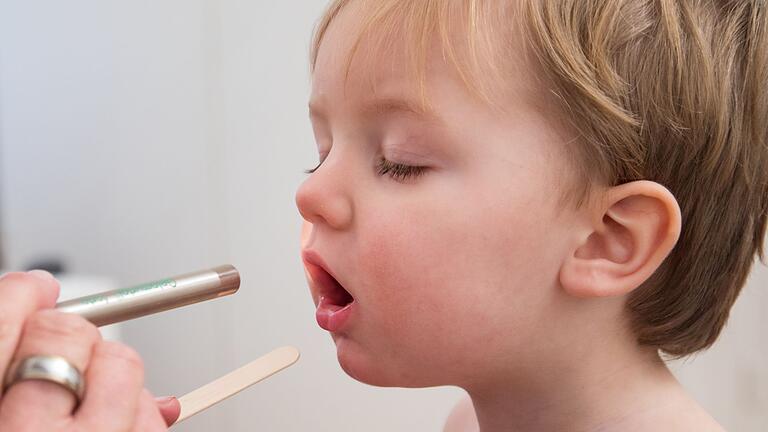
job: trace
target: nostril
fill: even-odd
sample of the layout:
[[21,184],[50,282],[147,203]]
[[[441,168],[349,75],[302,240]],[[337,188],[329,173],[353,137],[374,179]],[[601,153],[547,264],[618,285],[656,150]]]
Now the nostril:
[[318,206],[316,200],[308,186],[306,181],[298,189],[295,195],[295,203],[300,213],[304,220],[314,223],[320,217],[317,211]]
[[300,213],[305,220],[314,224],[324,223],[337,230],[346,228],[352,222],[352,201],[346,189],[332,182],[313,179],[307,179],[298,189],[295,196],[296,205]]
[[324,223],[333,229],[338,230],[345,229],[352,219],[352,201],[355,184],[350,181],[349,175],[336,164],[328,165],[330,161],[326,158],[323,166],[316,172],[304,180],[297,190],[295,196],[296,206],[304,219],[315,224]]

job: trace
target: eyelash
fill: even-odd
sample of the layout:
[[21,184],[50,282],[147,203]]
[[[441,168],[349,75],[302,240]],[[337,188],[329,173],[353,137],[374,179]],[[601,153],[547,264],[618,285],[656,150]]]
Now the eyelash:
[[[380,158],[376,166],[377,174],[382,176],[384,175],[388,175],[393,179],[397,181],[404,181],[410,178],[420,176],[426,171],[427,167],[421,166],[415,166],[397,163],[389,161],[383,158]],[[314,173],[322,165],[323,161],[321,160],[314,168],[305,170],[305,173],[310,174]]]

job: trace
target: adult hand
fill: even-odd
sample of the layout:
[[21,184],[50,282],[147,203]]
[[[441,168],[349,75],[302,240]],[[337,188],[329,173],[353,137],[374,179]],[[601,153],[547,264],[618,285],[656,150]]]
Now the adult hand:
[[156,401],[144,385],[143,363],[140,357],[131,347],[115,342],[103,341],[97,327],[78,315],[61,313],[53,309],[59,294],[59,284],[48,272],[33,271],[26,273],[9,273],[0,278],[0,377],[5,377],[8,371],[25,358],[36,355],[53,355],[65,358],[82,373],[86,387],[84,396],[79,406],[74,394],[63,387],[47,381],[27,380],[16,382],[0,394],[0,431],[49,432],[82,431],[163,431],[178,417],[179,407],[175,399],[162,403]]

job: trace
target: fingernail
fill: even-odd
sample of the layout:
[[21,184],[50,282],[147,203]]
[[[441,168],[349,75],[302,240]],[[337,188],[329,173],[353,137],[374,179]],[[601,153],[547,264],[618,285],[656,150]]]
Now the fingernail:
[[161,404],[166,404],[170,402],[175,399],[177,399],[173,396],[166,396],[162,397],[156,397],[155,399],[156,403]]
[[36,277],[45,281],[54,281],[55,279],[53,275],[47,271],[43,270],[32,270],[26,273],[28,273],[28,274]]

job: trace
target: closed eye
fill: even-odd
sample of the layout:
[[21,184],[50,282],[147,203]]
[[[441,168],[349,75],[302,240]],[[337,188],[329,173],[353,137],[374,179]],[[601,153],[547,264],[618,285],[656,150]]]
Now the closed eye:
[[311,174],[315,172],[322,164],[322,161],[321,161],[313,168],[309,169],[305,169],[304,172],[307,174]]
[[[404,181],[422,175],[427,169],[427,167],[421,166],[415,166],[392,162],[385,159],[381,158],[377,164],[377,174],[382,176],[384,175],[388,175],[393,179],[399,181]],[[307,174],[311,174],[317,171],[324,161],[322,159],[314,168],[303,170]]]
[[393,179],[397,181],[403,181],[420,176],[427,170],[427,167],[421,166],[415,166],[392,162],[381,157],[377,165],[377,173],[380,175],[388,175]]

